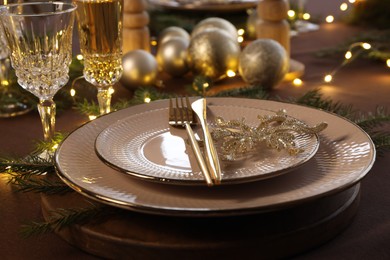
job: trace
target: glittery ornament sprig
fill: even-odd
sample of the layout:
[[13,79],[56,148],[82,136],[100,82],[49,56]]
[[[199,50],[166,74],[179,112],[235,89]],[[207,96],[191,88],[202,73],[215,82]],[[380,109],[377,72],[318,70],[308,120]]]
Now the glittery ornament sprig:
[[285,110],[280,110],[273,115],[258,116],[259,122],[258,127],[252,127],[245,123],[245,119],[225,121],[222,117],[216,117],[216,126],[212,132],[213,139],[220,143],[222,159],[232,161],[238,159],[246,153],[253,150],[261,143],[265,143],[270,148],[280,150],[285,149],[291,155],[296,155],[304,151],[304,150],[296,145],[296,137],[302,134],[313,135],[322,131],[327,127],[327,123],[323,122],[314,126],[310,126],[299,120],[288,116]]

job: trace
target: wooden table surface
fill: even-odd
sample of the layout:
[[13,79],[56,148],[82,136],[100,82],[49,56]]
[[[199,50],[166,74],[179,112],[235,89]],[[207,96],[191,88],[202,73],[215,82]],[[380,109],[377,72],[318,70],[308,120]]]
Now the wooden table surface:
[[[306,70],[305,74],[302,78],[304,85],[298,88],[287,82],[280,84],[272,91],[272,95],[278,95],[286,98],[291,97],[298,97],[309,90],[320,88],[322,93],[333,100],[348,104],[352,104],[355,108],[365,112],[372,111],[379,105],[390,107],[390,69],[383,64],[367,60],[359,60],[340,70],[331,84],[323,84],[322,77],[340,64],[342,60],[315,57],[314,53],[325,47],[335,46],[362,32],[361,28],[354,28],[341,24],[322,24],[319,31],[302,34],[292,38],[292,58],[305,64]],[[390,253],[390,175],[388,162],[390,155],[388,152],[385,156],[378,158],[372,170],[361,182],[361,200],[359,210],[354,220],[344,232],[326,244],[296,257],[295,259],[390,259]],[[34,220],[42,220],[40,199],[38,194],[24,193],[15,193],[11,186],[7,184],[4,176],[0,176],[0,228],[2,232],[0,238],[0,250],[2,259],[92,259],[96,258],[68,244],[56,235],[52,234],[26,239],[19,237],[18,232],[21,224]],[[22,156],[30,153],[34,146],[32,140],[40,139],[42,135],[38,112],[33,112],[23,116],[7,119],[0,119],[0,156],[13,155]],[[73,110],[66,110],[57,115],[57,131],[70,132],[82,123],[88,121],[86,117]],[[124,97],[132,95],[127,90],[122,89],[117,92]],[[238,81],[232,82],[228,81],[220,84],[244,84]],[[167,91],[174,91],[177,87],[171,86]]]

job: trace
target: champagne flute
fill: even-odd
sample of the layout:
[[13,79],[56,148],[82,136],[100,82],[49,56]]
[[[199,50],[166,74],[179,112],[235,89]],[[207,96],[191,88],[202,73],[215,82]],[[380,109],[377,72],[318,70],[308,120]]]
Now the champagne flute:
[[48,141],[52,139],[55,129],[55,116],[56,108],[53,98],[57,91],[67,83],[69,78],[68,72],[72,57],[72,39],[75,5],[73,4],[58,2],[33,2],[29,3],[16,3],[0,7],[0,19],[8,44],[12,66],[14,67],[19,85],[39,98],[38,110],[40,115],[43,128],[44,140]]
[[119,81],[123,71],[122,62],[122,31],[123,9],[123,0],[74,0],[77,6],[77,12],[78,28],[81,52],[84,58],[84,77],[88,82],[97,87],[98,91],[97,97],[98,99],[100,114],[110,113],[111,105],[112,86]]

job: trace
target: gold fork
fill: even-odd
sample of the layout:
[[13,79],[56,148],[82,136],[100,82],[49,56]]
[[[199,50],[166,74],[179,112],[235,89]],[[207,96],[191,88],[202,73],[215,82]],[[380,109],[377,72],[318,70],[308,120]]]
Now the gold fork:
[[180,103],[178,98],[176,96],[175,101],[175,106],[173,103],[172,99],[170,99],[169,108],[169,125],[176,127],[185,128],[190,141],[191,146],[197,160],[199,166],[203,174],[205,179],[208,186],[212,186],[213,182],[211,178],[207,167],[199,146],[192,129],[190,124],[195,124],[193,111],[192,111],[190,103],[188,97],[185,97],[185,103],[182,96],[180,99]]

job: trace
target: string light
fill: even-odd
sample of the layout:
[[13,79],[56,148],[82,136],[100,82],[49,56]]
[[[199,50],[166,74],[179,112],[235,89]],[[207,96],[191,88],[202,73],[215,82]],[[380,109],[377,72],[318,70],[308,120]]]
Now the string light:
[[236,32],[239,33],[237,34],[241,36],[245,34],[245,30],[244,29],[240,29]]
[[345,57],[348,61],[351,57],[352,59],[352,52],[351,51],[347,51],[345,55]]
[[299,87],[297,86],[302,86],[303,82],[301,79],[297,78],[296,77],[293,81],[293,85]]
[[342,3],[340,6],[340,10],[342,11],[346,11],[348,8],[348,4],[346,3]]
[[244,41],[244,37],[242,36],[238,36],[237,40],[240,44],[241,43]]
[[150,103],[151,102],[151,98],[149,97],[145,97],[144,99],[144,103]]
[[324,79],[325,82],[329,83],[333,80],[333,76],[330,74],[329,74],[325,76]]
[[74,97],[76,93],[76,90],[72,88],[71,90],[70,88],[70,93],[71,97]]
[[348,1],[352,4],[356,2],[356,0],[350,0]]
[[83,55],[82,54],[78,54],[76,57],[76,59],[80,61],[83,60]]
[[390,59],[387,59],[386,61],[387,67],[389,67],[390,69]]
[[328,15],[325,20],[326,20],[327,23],[332,23],[334,21],[334,17],[332,15]]
[[287,14],[290,18],[294,18],[295,16],[295,11],[293,10],[288,10]]
[[[372,48],[371,44],[370,44],[366,42],[357,42],[350,45],[344,56],[345,58],[344,62],[335,69],[329,74],[324,77],[324,81],[328,83],[332,81],[333,79],[333,77],[339,69],[347,64],[353,60],[353,58],[357,57],[359,55],[356,55],[354,56],[352,51],[357,47],[359,47],[365,50],[371,50]],[[390,69],[390,59],[387,59],[386,62],[387,65]],[[361,53],[361,51],[356,53]]]
[[311,16],[310,15],[309,13],[304,13],[302,17],[304,20],[309,20]]
[[235,77],[236,75],[236,73],[232,70],[228,70],[226,73],[227,76],[230,77]]
[[150,44],[153,46],[157,46],[157,41],[155,40],[151,40]]
[[89,115],[89,120],[91,120],[91,121],[97,118],[97,116],[93,115]]

